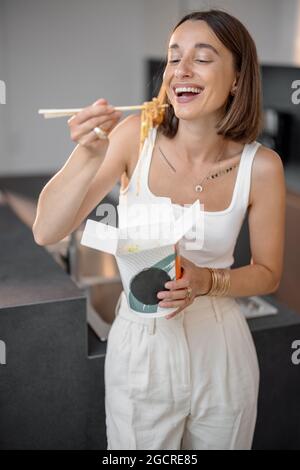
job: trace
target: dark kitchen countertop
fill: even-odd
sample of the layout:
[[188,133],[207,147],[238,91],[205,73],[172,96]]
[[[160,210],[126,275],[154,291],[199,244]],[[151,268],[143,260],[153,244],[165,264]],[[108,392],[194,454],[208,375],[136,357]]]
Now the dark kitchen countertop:
[[[69,275],[62,269],[44,247],[37,245],[34,240],[32,232],[27,226],[23,224],[9,206],[0,204],[0,308],[12,306],[74,298],[85,298],[84,294],[71,279]],[[11,191],[18,195],[37,201],[39,195],[42,189],[52,176],[48,175],[20,176],[8,176],[0,178],[0,191]],[[105,201],[111,199],[105,197]]]
[[[47,302],[64,301],[76,299],[86,299],[86,294],[74,283],[70,277],[45,248],[36,244],[31,229],[22,222],[8,205],[4,205],[0,204],[0,311],[8,307],[43,304]],[[11,191],[15,194],[36,201],[43,187],[53,175],[45,175],[0,177],[0,191]],[[101,342],[87,323],[88,343],[88,354],[89,358],[104,356],[106,352],[106,342]]]
[[24,196],[32,199],[37,200],[40,193],[45,184],[49,181],[53,174],[45,174],[41,175],[37,175],[29,176],[24,175],[6,176],[0,176],[0,190],[3,189],[3,190],[12,191]]
[[260,297],[268,302],[278,308],[278,314],[263,316],[259,318],[247,319],[250,328],[252,332],[258,331],[269,330],[274,328],[278,328],[287,327],[300,324],[300,314],[292,310],[281,303],[271,295],[265,295]]
[[82,293],[63,270],[55,261],[44,248],[35,243],[32,233],[29,228],[22,223],[8,206],[2,205],[0,211],[0,308],[45,302],[66,299],[64,300],[84,297]]

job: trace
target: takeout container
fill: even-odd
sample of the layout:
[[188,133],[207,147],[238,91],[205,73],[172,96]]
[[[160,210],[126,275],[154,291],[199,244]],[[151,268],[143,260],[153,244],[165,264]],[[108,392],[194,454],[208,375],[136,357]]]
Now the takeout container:
[[103,223],[88,219],[81,239],[81,244],[98,250],[113,254],[116,259],[128,305],[131,311],[140,316],[147,317],[162,317],[173,312],[179,308],[164,308],[158,305],[157,292],[166,290],[165,283],[176,278],[176,243],[191,230],[200,211],[200,204],[198,200],[188,208],[182,208],[182,213],[175,221],[172,210],[162,223],[156,217],[152,217],[152,223],[139,223],[132,220],[126,224],[123,219],[118,228]]

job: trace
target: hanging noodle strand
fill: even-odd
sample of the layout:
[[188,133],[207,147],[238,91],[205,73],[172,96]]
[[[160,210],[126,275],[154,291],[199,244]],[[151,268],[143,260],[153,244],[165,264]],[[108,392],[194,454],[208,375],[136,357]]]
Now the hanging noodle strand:
[[[149,134],[149,131],[153,128],[160,125],[164,118],[165,112],[166,104],[162,105],[159,98],[155,97],[149,102],[144,102],[143,107],[141,114],[140,140],[139,151],[139,155],[141,154],[143,147],[145,141]],[[123,173],[121,180],[121,190],[125,188],[128,183],[128,179],[126,173]],[[140,191],[140,165],[138,165],[138,171],[137,184],[136,195],[138,195]]]

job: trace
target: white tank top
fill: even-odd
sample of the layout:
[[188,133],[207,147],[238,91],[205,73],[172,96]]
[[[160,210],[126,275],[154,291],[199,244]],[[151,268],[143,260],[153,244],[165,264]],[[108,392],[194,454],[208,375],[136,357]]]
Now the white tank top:
[[[225,268],[230,268],[234,262],[234,258],[233,254],[238,236],[246,214],[249,202],[249,197],[251,182],[251,170],[254,157],[258,148],[261,144],[259,142],[253,141],[252,143],[244,145],[239,165],[232,197],[230,205],[225,210],[219,211],[202,211],[202,215],[204,224],[204,237],[203,244],[201,249],[193,250],[184,248],[185,236],[181,239],[178,245],[180,254],[198,266],[206,267]],[[152,193],[148,185],[148,176],[155,142],[157,133],[157,127],[151,129],[147,138],[144,143],[142,150],[128,186],[120,191],[119,202],[120,206],[124,204],[134,204],[139,203],[148,204],[171,203],[171,198],[157,196]],[[179,216],[183,210],[183,206],[172,203],[175,218]],[[137,178],[139,178],[140,184],[139,194],[136,196],[137,182]]]

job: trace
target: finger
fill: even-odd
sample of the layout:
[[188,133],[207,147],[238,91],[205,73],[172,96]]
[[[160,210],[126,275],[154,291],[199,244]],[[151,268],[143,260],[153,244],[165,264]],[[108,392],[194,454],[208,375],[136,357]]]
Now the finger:
[[190,282],[190,280],[186,278],[182,277],[182,278],[176,280],[170,281],[168,281],[165,285],[166,288],[172,290],[174,290],[184,288],[189,286]]
[[94,117],[101,116],[104,114],[108,114],[114,112],[114,107],[110,106],[106,104],[98,103],[99,104],[94,104],[85,108],[81,111],[77,113],[76,114],[74,118],[71,122],[74,125],[79,125],[88,120]]
[[[80,144],[80,145],[85,146],[98,142],[99,142],[99,138],[96,134],[97,133],[93,132],[93,131],[85,135],[76,141]],[[103,139],[104,142],[107,139]]]
[[106,99],[102,98],[101,98],[97,100],[91,105],[94,106],[95,106],[99,104],[107,105],[108,103],[108,101]]
[[[85,145],[93,143],[98,141],[101,140],[95,132],[93,126],[93,129],[89,132],[82,135],[81,137],[77,138],[77,143],[78,141],[81,145]],[[116,125],[120,118],[118,116],[117,118],[107,121],[106,125],[101,125],[101,127],[107,134],[108,139],[109,139],[109,135],[111,131]],[[73,140],[75,140],[74,137]],[[102,139],[105,140],[107,139]]]
[[75,130],[72,133],[72,139],[79,139],[86,134],[92,132],[95,127],[102,126],[103,130],[108,131],[117,120],[120,119],[122,113],[116,111],[112,113],[109,117],[105,116],[97,117],[89,120],[77,126]]
[[82,126],[79,127],[81,128],[77,128],[77,131],[71,133],[72,140],[78,141],[86,138],[89,142],[91,138],[91,137],[96,136],[99,140],[99,138],[95,133],[94,131],[95,127],[101,126],[101,127],[105,132],[109,133],[111,129],[115,126],[120,118],[120,116],[117,116],[112,119],[109,119],[103,122],[103,120],[98,120],[93,122],[93,125],[91,125],[87,128]]
[[185,307],[186,305],[186,301],[182,300],[178,300],[166,301],[165,300],[161,302],[160,301],[158,305],[161,307],[168,308]]
[[[108,104],[107,100],[106,100],[102,98],[93,103],[92,106],[103,105],[103,106],[107,106]],[[75,119],[75,123],[78,122],[78,118],[76,119],[79,113],[74,113],[76,114],[72,115],[68,121],[68,124],[73,123]]]
[[107,139],[105,138],[102,139],[100,138],[99,137],[94,130],[92,130],[88,133],[87,134],[83,134],[83,136],[78,139],[76,141],[82,145],[87,145],[101,141],[106,141],[108,140],[108,136],[107,134]]
[[166,301],[173,300],[182,299],[186,298],[186,288],[182,289],[180,289],[169,291],[162,291],[157,294],[157,297],[162,300]]
[[177,309],[175,312],[174,312],[171,314],[165,316],[164,318],[169,319],[173,318],[174,317],[184,309],[182,308]]
[[95,116],[84,121],[80,123],[76,122],[75,121],[76,117],[72,122],[69,122],[69,126],[72,134],[78,135],[79,136],[85,133],[89,132],[95,127],[103,124],[110,120],[116,119],[120,117],[120,112],[113,111],[103,115],[103,114],[99,116]]
[[82,145],[88,145],[101,141],[108,141],[108,137],[107,139],[103,138],[104,139],[99,138],[95,131],[93,130],[87,134],[85,134],[79,139],[76,141]]
[[172,313],[174,314],[166,315],[165,317],[166,319],[170,319],[177,315],[176,313]]

